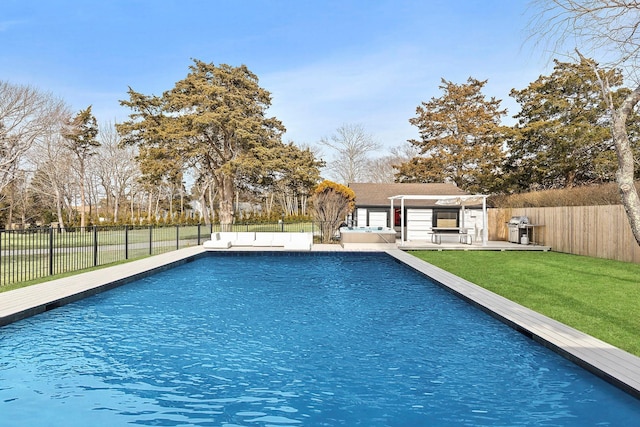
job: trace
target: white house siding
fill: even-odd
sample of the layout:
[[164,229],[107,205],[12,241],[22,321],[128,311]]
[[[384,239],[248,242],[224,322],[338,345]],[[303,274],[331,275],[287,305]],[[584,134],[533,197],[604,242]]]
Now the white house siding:
[[367,226],[367,209],[362,208],[358,208],[356,214],[356,222],[357,226],[362,227]]
[[387,218],[388,212],[369,212],[369,223],[368,225],[372,227],[387,227],[388,223]]
[[431,209],[407,209],[407,219],[406,219],[407,234],[406,241],[419,240],[430,240],[433,213]]

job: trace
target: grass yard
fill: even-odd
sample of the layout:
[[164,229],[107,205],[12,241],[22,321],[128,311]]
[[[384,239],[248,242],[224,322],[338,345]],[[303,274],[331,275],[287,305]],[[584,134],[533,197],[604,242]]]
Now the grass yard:
[[634,354],[640,357],[640,265],[636,264],[551,252],[485,251],[413,251],[413,255],[520,304]]

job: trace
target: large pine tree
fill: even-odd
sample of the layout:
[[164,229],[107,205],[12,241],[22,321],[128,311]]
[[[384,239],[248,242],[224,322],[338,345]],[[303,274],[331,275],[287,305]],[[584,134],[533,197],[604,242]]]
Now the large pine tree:
[[[510,140],[508,170],[514,190],[527,190],[531,188],[562,188],[596,182],[614,181],[617,165],[610,128],[611,124],[610,115],[602,98],[599,79],[590,61],[584,58],[578,63],[564,63],[556,60],[553,72],[548,76],[541,76],[522,90],[512,90],[511,94],[521,106],[521,111],[514,117],[518,119],[516,137]],[[612,87],[622,85],[622,76],[618,70],[601,70],[602,74],[609,82]],[[627,95],[629,89],[618,89],[611,94],[617,101]],[[637,126],[630,126],[632,133]]]
[[270,153],[282,146],[281,136],[285,129],[280,121],[266,116],[266,112],[271,103],[271,94],[259,86],[257,77],[245,66],[234,67],[224,64],[217,66],[194,59],[187,77],[177,82],[172,90],[167,91],[160,97],[143,95],[129,89],[130,100],[120,102],[133,110],[128,121],[117,126],[126,144],[135,144],[153,153],[164,152],[172,161],[168,163],[175,169],[175,159],[180,159],[184,168],[191,166],[200,173],[213,177],[219,196],[219,217],[221,224],[230,225],[234,219],[233,202],[238,186],[262,174],[259,169],[269,164]]
[[500,169],[503,159],[502,143],[508,130],[500,125],[501,117],[506,114],[506,110],[500,108],[500,101],[494,98],[486,99],[481,91],[487,82],[469,78],[465,84],[456,84],[443,79],[440,88],[444,92],[440,98],[433,98],[428,102],[423,102],[416,110],[417,116],[409,120],[411,124],[419,128],[420,139],[408,141],[420,150],[420,155],[401,165],[395,179],[399,182],[438,182],[451,181],[461,188],[471,192],[488,192],[500,184]]

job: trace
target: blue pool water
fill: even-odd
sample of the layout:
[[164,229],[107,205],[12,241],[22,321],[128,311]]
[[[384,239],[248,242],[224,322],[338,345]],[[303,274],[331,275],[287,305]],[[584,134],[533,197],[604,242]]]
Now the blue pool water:
[[538,426],[637,426],[640,419],[640,402],[465,303],[384,254],[294,255],[209,256],[0,329],[0,426],[110,426],[133,425],[176,426]]

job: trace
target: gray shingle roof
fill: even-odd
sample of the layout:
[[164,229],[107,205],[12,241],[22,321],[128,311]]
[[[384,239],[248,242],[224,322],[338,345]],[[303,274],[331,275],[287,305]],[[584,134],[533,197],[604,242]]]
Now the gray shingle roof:
[[[367,207],[377,206],[386,207],[390,207],[390,202],[389,197],[400,195],[466,195],[468,194],[452,184],[441,183],[352,183],[348,185],[354,192],[356,196],[356,206]],[[434,206],[434,200],[412,200],[406,202],[412,206]],[[393,203],[399,207],[399,201]]]

